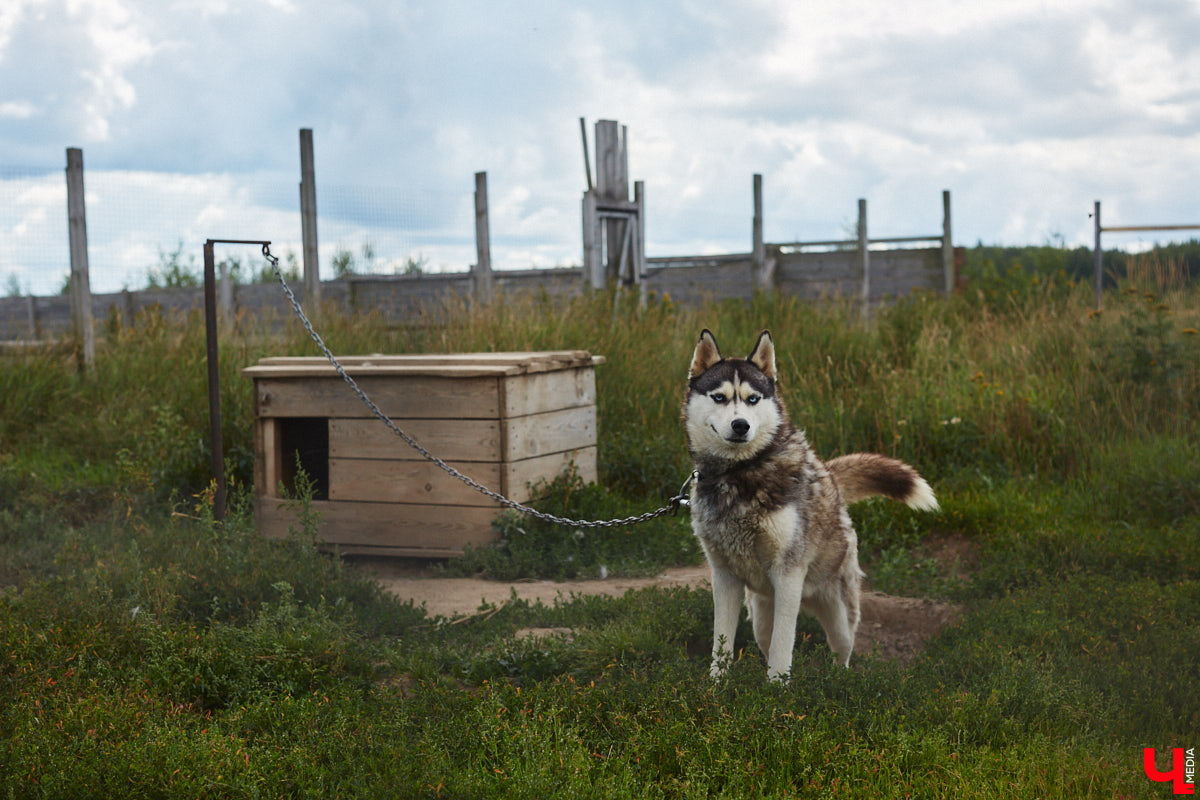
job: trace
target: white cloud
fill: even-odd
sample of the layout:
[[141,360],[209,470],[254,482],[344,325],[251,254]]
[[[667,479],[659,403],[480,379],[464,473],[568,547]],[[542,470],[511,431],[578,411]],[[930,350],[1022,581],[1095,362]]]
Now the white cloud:
[[84,139],[90,142],[109,140],[111,129],[110,117],[114,114],[132,109],[136,105],[137,89],[128,75],[129,70],[150,58],[158,48],[152,42],[139,13],[120,0],[67,0],[68,18],[85,31],[91,46],[89,66],[80,70],[80,75],[90,90],[84,100]]
[[40,111],[35,105],[27,101],[21,100],[11,101],[0,102],[0,119],[26,120],[32,117]]
[[6,0],[0,7],[0,62],[3,61],[6,49],[18,24],[28,10],[40,4],[44,4],[45,0]]

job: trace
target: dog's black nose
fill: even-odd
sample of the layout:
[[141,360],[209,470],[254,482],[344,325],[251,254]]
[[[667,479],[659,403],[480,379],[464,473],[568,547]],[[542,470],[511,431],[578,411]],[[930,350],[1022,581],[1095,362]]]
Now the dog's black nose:
[[744,437],[748,432],[750,428],[750,424],[747,420],[740,418],[732,420],[731,427],[734,434],[740,437]]

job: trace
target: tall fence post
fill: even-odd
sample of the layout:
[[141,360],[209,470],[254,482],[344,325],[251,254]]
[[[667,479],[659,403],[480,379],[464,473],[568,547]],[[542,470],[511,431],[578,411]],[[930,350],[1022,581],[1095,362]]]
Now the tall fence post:
[[486,304],[492,299],[494,280],[490,257],[490,233],[488,216],[487,173],[484,171],[475,173],[475,233],[477,256],[473,279],[475,301],[481,304]]
[[299,131],[300,141],[301,177],[300,190],[304,284],[306,293],[306,301],[313,306],[320,300],[320,287],[317,224],[317,217],[313,139],[312,130],[306,128]]
[[1094,203],[1094,287],[1095,309],[1100,310],[1102,299],[1102,270],[1103,254],[1101,240],[1102,229],[1101,220],[1101,202],[1097,199]]
[[760,290],[770,289],[765,262],[765,247],[763,233],[762,175],[756,172],[753,176],[753,207],[752,230],[752,267],[757,285]]
[[647,301],[647,289],[645,281],[646,266],[645,249],[645,196],[644,181],[639,180],[634,182],[634,202],[636,207],[637,225],[634,240],[635,253],[633,263],[634,282],[639,286],[639,308],[645,308]]
[[81,343],[81,358],[84,368],[92,368],[95,360],[95,342],[93,326],[87,244],[83,156],[80,148],[68,148],[66,170],[71,275],[70,280],[70,291],[73,327],[75,335]]
[[952,240],[951,207],[951,194],[949,190],[944,190],[942,194],[943,198],[943,227],[942,250],[942,261],[944,277],[944,292],[949,297],[953,293],[955,279],[954,260],[954,252]]
[[605,288],[604,266],[601,262],[602,228],[597,218],[597,199],[595,190],[590,190],[584,193],[582,200],[583,276],[584,288],[597,289]]
[[[596,190],[601,201],[627,201],[629,192],[627,158],[627,129],[614,120],[598,120],[595,127],[596,170],[597,174]],[[602,225],[604,242],[607,246],[605,254],[604,285],[621,281],[620,267],[623,254],[620,247],[624,237],[623,222],[618,219],[606,219]]]
[[861,280],[862,314],[864,323],[868,323],[870,319],[870,284],[869,243],[867,227],[867,202],[865,198],[859,198],[858,203],[857,243]]

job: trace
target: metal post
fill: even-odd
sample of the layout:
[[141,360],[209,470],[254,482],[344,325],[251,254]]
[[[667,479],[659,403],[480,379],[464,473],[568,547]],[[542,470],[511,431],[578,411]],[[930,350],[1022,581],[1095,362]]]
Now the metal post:
[[222,420],[220,396],[219,351],[217,332],[217,295],[214,247],[215,243],[236,244],[270,245],[270,241],[207,239],[203,247],[204,267],[204,302],[206,333],[206,349],[210,426],[211,476],[216,488],[214,496],[213,514],[216,521],[224,521],[226,517],[226,485],[224,471]]
[[476,303],[485,304],[491,301],[493,291],[493,275],[490,258],[490,238],[488,214],[487,181],[487,172],[475,172],[475,234],[477,254],[474,278],[474,291]]
[[1101,240],[1102,227],[1101,222],[1101,202],[1097,199],[1094,203],[1094,285],[1095,307],[1098,311],[1101,307],[1102,295],[1102,272],[1103,254]]
[[82,365],[90,370],[95,364],[95,338],[92,315],[87,240],[83,164],[82,149],[69,147],[66,152],[67,158],[66,175],[68,207],[70,267],[70,293],[73,325],[75,334],[80,342]]
[[219,356],[217,333],[216,288],[213,239],[204,243],[204,294],[206,334],[207,369],[210,419],[211,474],[216,487],[213,508],[214,520],[224,521],[226,514],[226,490],[225,486],[220,395]]
[[954,253],[952,241],[951,212],[951,195],[949,190],[943,190],[943,208],[944,216],[943,225],[942,256],[944,279],[944,292],[949,297],[953,293],[955,279],[954,268]]
[[313,138],[311,129],[300,129],[301,178],[300,192],[304,281],[307,302],[313,307],[320,301],[320,289],[315,178]]
[[867,231],[867,200],[861,197],[858,201],[858,223],[857,227],[858,239],[857,243],[859,256],[861,281],[862,315],[864,323],[869,323],[870,317],[870,283],[869,260],[869,243]]

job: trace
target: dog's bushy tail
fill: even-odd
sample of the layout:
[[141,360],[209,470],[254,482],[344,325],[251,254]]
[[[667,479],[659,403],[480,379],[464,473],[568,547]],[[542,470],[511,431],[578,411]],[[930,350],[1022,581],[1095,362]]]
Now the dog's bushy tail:
[[866,453],[855,453],[832,459],[825,465],[839,486],[846,503],[850,504],[875,496],[882,496],[902,502],[915,509],[933,511],[939,508],[938,503],[930,486],[914,468],[901,461],[881,455]]

